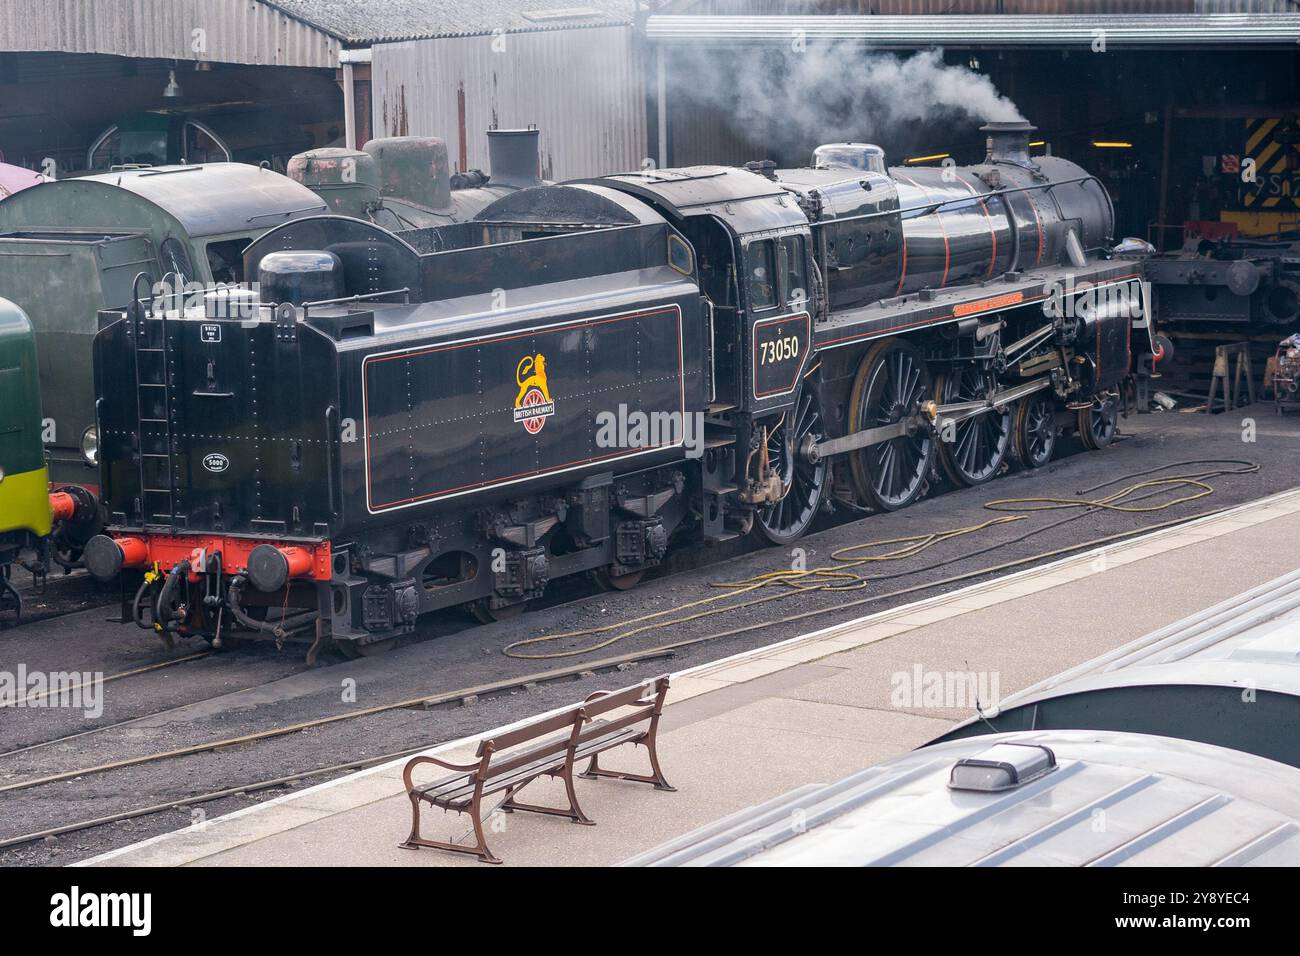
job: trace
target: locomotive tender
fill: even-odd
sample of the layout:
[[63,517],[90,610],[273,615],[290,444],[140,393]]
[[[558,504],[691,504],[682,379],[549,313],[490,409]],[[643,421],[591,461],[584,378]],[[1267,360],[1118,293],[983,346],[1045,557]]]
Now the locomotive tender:
[[[810,169],[700,167],[629,174],[514,191],[466,222],[395,235],[371,223],[333,215],[300,219],[268,232],[245,251],[245,273],[260,276],[261,303],[241,319],[149,311],[145,304],[101,314],[96,356],[103,490],[111,527],[86,545],[86,567],[103,579],[125,568],[148,571],[131,606],[137,623],[165,634],[315,638],[359,654],[413,628],[421,613],[460,604],[491,620],[519,611],[559,576],[590,572],[612,587],[629,587],[676,543],[718,542],[752,530],[778,545],[796,540],[836,500],[858,509],[895,510],[917,499],[936,473],[962,485],[993,478],[1012,451],[1029,468],[1047,463],[1062,429],[1077,429],[1089,448],[1109,443],[1130,366],[1131,328],[1146,328],[1134,263],[1110,258],[1113,211],[1102,185],[1070,161],[1028,157],[1029,124],[989,124],[989,154],[980,166],[886,170],[876,147],[824,149]],[[673,428],[623,428],[635,416]]]

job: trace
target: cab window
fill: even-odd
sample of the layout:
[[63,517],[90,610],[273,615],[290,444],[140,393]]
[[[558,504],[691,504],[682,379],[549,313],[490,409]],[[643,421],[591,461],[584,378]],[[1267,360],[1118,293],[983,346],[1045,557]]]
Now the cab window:
[[781,294],[783,302],[796,307],[806,307],[809,298],[807,279],[804,237],[796,235],[783,237],[777,243],[778,270],[781,277]]
[[761,310],[773,307],[777,304],[777,289],[774,245],[771,240],[761,240],[749,244],[746,249],[746,257],[748,273],[748,290],[750,309]]
[[205,249],[211,274],[214,281],[220,283],[238,283],[244,280],[242,252],[253,240],[252,236],[235,239],[225,240],[209,243]]

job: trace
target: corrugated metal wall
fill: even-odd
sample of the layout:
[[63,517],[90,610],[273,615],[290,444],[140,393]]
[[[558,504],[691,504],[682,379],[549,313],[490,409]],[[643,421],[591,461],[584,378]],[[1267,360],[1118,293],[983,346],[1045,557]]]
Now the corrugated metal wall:
[[544,177],[554,179],[571,179],[639,168],[647,152],[644,76],[641,46],[630,27],[618,26],[412,41],[376,45],[373,50],[372,73],[373,126],[376,136],[423,135],[444,137],[455,165],[461,142],[461,90],[463,94],[464,139],[468,168],[489,169],[485,131],[491,126],[515,128],[538,125]]
[[[0,51],[22,52],[100,53],[130,57],[263,65],[337,67],[339,41],[256,0],[3,0],[0,4]],[[197,29],[204,32],[199,36],[205,50],[195,50]]]

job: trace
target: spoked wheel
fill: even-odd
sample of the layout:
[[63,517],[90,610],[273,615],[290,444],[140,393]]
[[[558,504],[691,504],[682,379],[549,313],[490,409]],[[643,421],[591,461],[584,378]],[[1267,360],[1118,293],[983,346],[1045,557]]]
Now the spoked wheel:
[[468,605],[471,615],[483,625],[516,618],[523,613],[528,602],[526,601],[497,608],[492,608],[489,603],[489,599],[484,598],[473,601]]
[[814,444],[826,438],[824,424],[816,394],[810,387],[801,391],[794,408],[787,411],[780,421],[767,435],[767,450],[770,466],[779,477],[786,492],[780,501],[758,509],[755,523],[760,533],[773,544],[782,545],[800,538],[813,523],[820,505],[827,471],[826,461],[809,462],[804,452],[808,444]]
[[[856,375],[850,397],[849,426],[851,431],[897,424],[914,415],[931,395],[930,377],[923,358],[914,347],[898,339],[889,339],[876,344],[865,356]],[[934,449],[929,430],[918,426],[915,431],[857,451],[849,455],[851,476],[860,500],[877,510],[895,510],[908,505],[918,497],[924,488]]]
[[1118,401],[1115,395],[1098,395],[1093,405],[1078,410],[1078,427],[1080,438],[1085,448],[1092,450],[1099,450],[1109,445],[1113,440],[1117,431],[1118,415]]
[[[1000,413],[995,409],[957,423],[951,441],[940,440],[938,453],[946,474],[957,485],[971,486],[985,482],[996,475],[1004,460],[1009,447],[1012,428],[1012,413],[1009,407]],[[936,403],[943,404],[985,400],[996,388],[996,381],[988,371],[972,364],[943,373],[937,380],[934,395]]]
[[1018,405],[1015,417],[1014,439],[1016,457],[1026,468],[1039,468],[1045,466],[1053,456],[1058,434],[1054,401],[1049,395],[1040,392],[1024,399]]

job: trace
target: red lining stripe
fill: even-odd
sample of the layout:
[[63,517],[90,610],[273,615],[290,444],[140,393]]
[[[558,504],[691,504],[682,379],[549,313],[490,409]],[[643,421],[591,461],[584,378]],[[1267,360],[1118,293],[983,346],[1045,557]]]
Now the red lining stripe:
[[[989,225],[991,237],[992,248],[990,264],[985,277],[992,277],[997,258],[997,241],[996,230],[993,224],[992,217],[987,207],[987,203],[984,199],[980,199],[980,205]],[[981,196],[964,178],[959,175],[954,174],[966,187],[972,196]]]
[[[939,288],[945,288],[950,266],[950,245],[943,217],[939,210],[935,209],[933,213],[938,220],[943,238],[945,250],[945,265]],[[924,194],[927,204],[930,200],[930,195],[927,190],[909,177],[900,175],[896,178],[905,179]],[[902,222],[900,216],[900,228]]]
[[1044,235],[1042,223],[1035,203],[1032,194],[1026,191],[1025,196],[1029,203],[1035,218],[1038,232],[1038,251],[1035,266],[1036,267],[1041,263],[1044,251]]
[[[837,344],[880,337],[889,333],[917,327],[937,324],[947,319],[957,318],[956,314],[950,313],[948,315],[925,319],[884,329],[846,336],[821,342],[814,342],[814,347],[821,348]],[[1076,289],[1099,287],[1142,278],[1138,273],[1111,278],[1076,286]],[[1047,298],[1048,292],[1033,296],[1026,296],[1021,304],[1026,304]],[[997,306],[983,311],[998,311]],[[978,312],[969,314],[982,314]]]
[[897,287],[894,295],[896,296],[900,293],[904,283],[907,271],[907,238],[901,215],[900,216],[899,224],[903,242],[901,271]]
[[[681,413],[685,415],[684,388],[684,345],[683,316],[679,306],[675,303],[669,306],[643,310],[609,317],[575,321],[568,324],[524,331],[508,335],[486,335],[471,340],[363,359],[363,380],[370,364],[396,359],[407,359],[433,353],[486,344],[493,344],[537,335],[636,319],[649,315],[676,315],[678,327],[679,394],[681,398]],[[607,454],[503,477],[423,494],[390,502],[376,503],[370,500],[373,482],[371,453],[366,443],[367,506],[372,513],[379,513],[419,501],[439,499],[472,489],[485,489],[501,484],[582,466],[612,458],[634,456],[654,451],[667,445],[659,445],[633,450],[623,449]],[[368,397],[363,401],[363,426],[365,435],[369,436]]]

